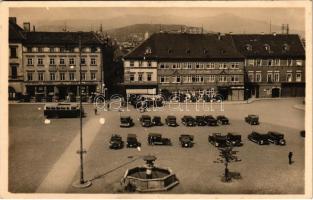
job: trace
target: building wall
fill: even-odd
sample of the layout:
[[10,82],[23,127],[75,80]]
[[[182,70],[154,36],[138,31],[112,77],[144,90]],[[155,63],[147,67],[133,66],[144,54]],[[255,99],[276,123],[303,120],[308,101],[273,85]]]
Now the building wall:
[[[9,87],[13,88],[15,90],[16,94],[12,94],[14,95],[10,98],[13,99],[17,97],[15,96],[22,94],[23,92],[23,82],[24,78],[23,63],[22,48],[22,44],[20,43],[11,43],[10,41],[9,46],[9,78],[8,76],[9,82]],[[13,55],[11,49],[15,49],[16,55]],[[14,68],[16,69],[16,75],[14,71],[15,71]]]
[[[155,61],[141,61],[137,60],[129,61],[131,60],[128,60],[124,61],[124,83],[129,84],[135,83],[138,84],[150,84],[154,83],[154,85],[157,81],[157,62]],[[142,79],[140,81],[139,78],[141,75]]]
[[[304,96],[305,70],[305,61],[300,59],[271,59],[271,66],[268,65],[268,60],[263,59],[247,59],[245,63],[246,65],[247,83],[252,83],[255,91],[252,95],[257,97],[264,98],[268,98],[272,97],[273,89],[278,88],[280,91],[278,96]],[[268,79],[268,74],[272,74],[272,80]],[[257,78],[257,74],[261,74],[261,79]],[[262,64],[255,64],[260,63]]]
[[[60,48],[54,48],[53,52],[51,52],[49,47],[44,47],[40,53],[37,47],[33,46],[31,52],[29,45],[28,48],[24,47],[23,52],[24,79],[26,85],[56,85],[54,86],[63,85],[78,85],[80,80],[79,61],[79,49],[77,48],[72,52],[60,52]],[[83,80],[82,84],[89,85],[97,85],[97,88],[100,89],[101,79],[102,60],[102,56],[100,47],[99,46],[95,52],[91,52],[89,47],[82,51],[82,59],[85,59],[85,64],[82,63],[81,69],[83,74],[85,74],[85,80]],[[51,80],[50,74],[55,73],[55,80]],[[74,78],[72,81],[69,77],[72,72],[74,74]],[[28,77],[29,73],[32,73],[32,80],[29,80]],[[43,73],[43,80],[40,80],[39,73]],[[50,59],[54,59],[54,64],[50,63]],[[70,63],[70,59],[74,59],[74,63]],[[64,80],[61,80],[61,75],[63,76],[64,73]],[[33,63],[29,63],[29,59],[31,59]],[[64,64],[59,61],[64,60]],[[95,63],[91,63],[92,59]]]

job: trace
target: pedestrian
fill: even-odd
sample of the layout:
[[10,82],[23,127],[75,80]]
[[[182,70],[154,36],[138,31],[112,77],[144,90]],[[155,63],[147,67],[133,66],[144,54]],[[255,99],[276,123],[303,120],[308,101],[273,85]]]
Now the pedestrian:
[[96,116],[97,114],[97,108],[96,106],[94,110],[95,114]]
[[107,109],[109,112],[110,108],[110,103],[107,103]]
[[289,165],[291,165],[293,161],[292,162],[293,152],[289,152],[288,157],[289,161]]

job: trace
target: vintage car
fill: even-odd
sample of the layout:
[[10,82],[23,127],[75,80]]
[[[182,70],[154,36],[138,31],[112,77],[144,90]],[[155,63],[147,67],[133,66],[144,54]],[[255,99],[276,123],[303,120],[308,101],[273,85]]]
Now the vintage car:
[[109,145],[110,144],[109,148],[112,149],[120,149],[124,147],[124,141],[123,141],[121,136],[116,134],[113,134],[110,139]]
[[128,134],[127,137],[127,148],[136,148],[141,146],[141,144],[137,139],[137,138],[136,134]]
[[208,126],[217,126],[218,124],[216,119],[211,115],[208,115],[204,117],[205,121]]
[[251,125],[258,125],[259,123],[259,117],[256,115],[251,114],[249,115],[246,117],[245,116],[245,121]]
[[228,125],[229,124],[229,120],[226,116],[222,115],[220,115],[216,117],[217,120],[219,124],[224,125]]
[[121,116],[120,119],[120,127],[132,127],[134,124],[133,119],[129,116]]
[[174,127],[178,126],[176,119],[176,117],[174,116],[167,116],[166,120],[165,118],[165,123],[169,126]]
[[170,139],[168,138],[164,138],[163,139],[162,134],[156,133],[149,133],[148,138],[148,144],[151,145],[170,145],[172,144]]
[[227,140],[230,145],[235,146],[242,146],[243,144],[242,145],[241,135],[234,133],[229,132],[227,135]]
[[305,130],[301,130],[300,132],[300,136],[303,137],[305,137]]
[[190,147],[189,148],[193,147],[194,143],[193,144],[194,137],[193,135],[183,134],[181,136],[180,134],[179,140],[180,142],[182,147],[186,148]]
[[163,126],[163,123],[161,121],[161,117],[159,116],[154,116],[152,120],[153,125],[156,126]]
[[183,116],[181,120],[183,125],[191,127],[189,126],[195,126],[196,124],[195,118],[194,118],[191,116]]
[[210,143],[216,147],[225,147],[229,146],[227,139],[227,136],[225,135],[220,134],[222,133],[213,133],[213,134],[208,136],[208,139],[209,143]]
[[268,134],[268,139],[269,137],[268,141],[274,144],[279,145],[286,145],[286,142],[284,138],[284,134],[276,132],[270,131],[266,134]]
[[256,143],[260,145],[268,145],[269,143],[269,138],[268,134],[262,134],[254,131],[248,135],[248,139],[251,141]]
[[204,116],[196,116],[195,119],[197,125],[200,126],[205,126],[206,124],[206,122]]
[[153,126],[153,124],[151,120],[151,117],[148,115],[142,115],[140,119],[140,120],[142,127],[149,127]]

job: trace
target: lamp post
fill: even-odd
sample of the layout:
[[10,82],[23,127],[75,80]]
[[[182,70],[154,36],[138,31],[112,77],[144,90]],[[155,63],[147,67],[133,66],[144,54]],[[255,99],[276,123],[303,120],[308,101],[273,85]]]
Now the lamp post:
[[83,148],[83,140],[82,121],[83,114],[82,101],[82,96],[81,91],[82,83],[82,79],[81,60],[81,35],[79,35],[79,72],[80,76],[79,81],[79,88],[80,106],[80,149],[78,152],[80,155],[80,179],[77,181],[73,183],[73,187],[80,188],[84,188],[88,187],[92,184],[88,179],[87,182],[84,178],[83,158],[83,154],[87,152]]

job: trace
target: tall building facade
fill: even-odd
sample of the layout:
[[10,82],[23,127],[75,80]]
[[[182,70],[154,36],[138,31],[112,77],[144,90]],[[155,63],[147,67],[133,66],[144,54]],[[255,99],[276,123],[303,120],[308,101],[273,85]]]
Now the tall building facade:
[[90,32],[26,32],[27,39],[24,43],[23,52],[24,80],[26,91],[26,93],[32,96],[56,96],[60,99],[65,99],[69,96],[75,97],[79,95],[80,63],[81,65],[82,93],[86,96],[96,92],[100,92],[102,79],[102,63],[101,42],[94,33]]
[[[10,53],[9,98],[13,99],[13,92],[33,97],[38,100],[54,98],[58,100],[77,100],[79,94],[80,74],[82,82],[82,95],[85,99],[93,94],[102,92],[103,82],[103,43],[94,32],[41,32],[31,31],[30,27],[30,23],[24,23],[24,29],[20,28],[16,23],[16,18],[10,19],[10,29],[9,33],[10,45]],[[17,81],[19,84],[17,87]]]
[[301,97],[305,95],[305,51],[302,43],[298,35],[290,34],[242,34],[238,35],[231,35],[238,50],[245,58],[245,80],[248,97],[258,97],[262,98],[267,97],[294,97],[299,96]]
[[23,86],[23,82],[24,78],[22,56],[23,56],[22,52],[23,48],[22,44],[26,38],[23,29],[17,25],[16,20],[16,18],[12,17],[13,18],[9,18],[9,78],[8,76],[9,86],[8,90],[9,92],[9,99],[12,100],[18,99],[22,94],[24,90]]
[[166,90],[172,93],[188,93],[201,95],[205,93],[215,95],[220,94],[224,99],[233,100],[243,100],[244,96],[244,58],[236,49],[231,37],[227,35],[213,34],[165,33],[158,33],[153,35],[147,40],[125,57],[124,66],[124,81],[126,88],[126,93],[139,94],[143,93],[150,94],[159,93]]

